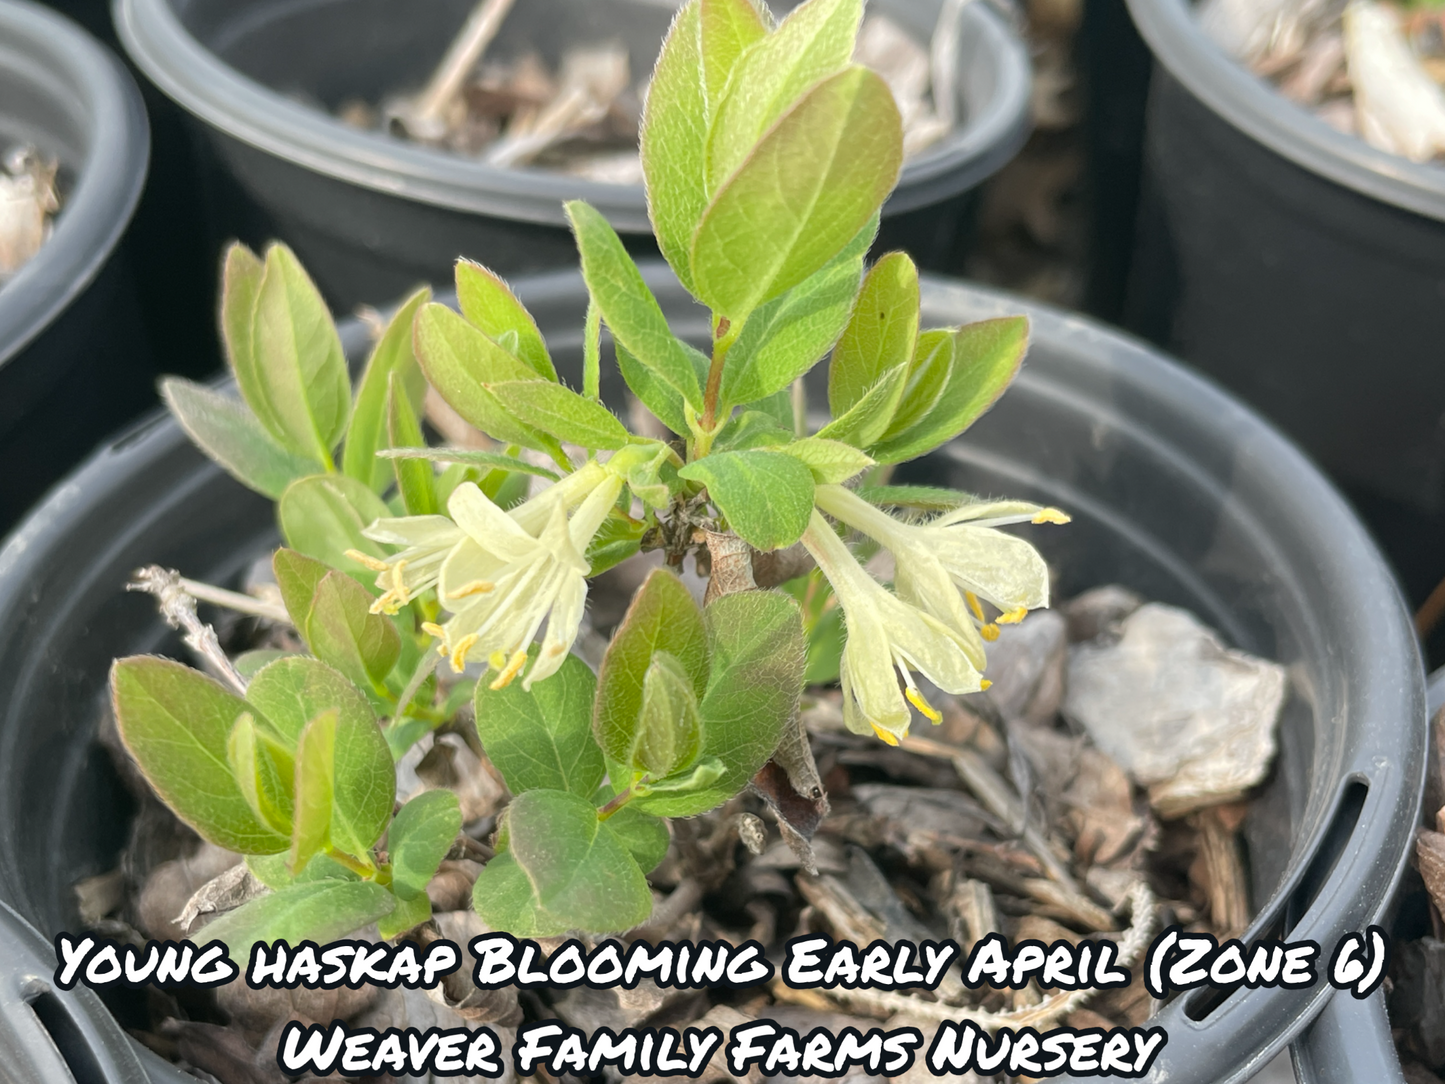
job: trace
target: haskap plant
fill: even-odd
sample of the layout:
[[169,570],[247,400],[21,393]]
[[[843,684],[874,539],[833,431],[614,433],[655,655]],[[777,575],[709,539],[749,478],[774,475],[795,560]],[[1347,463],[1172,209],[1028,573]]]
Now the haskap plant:
[[[653,903],[645,876],[667,849],[666,818],[703,814],[750,786],[821,797],[796,717],[804,681],[841,679],[846,726],[896,745],[916,711],[937,722],[913,675],[953,695],[984,689],[985,641],[1048,600],[1047,568],[1033,547],[997,526],[1066,520],[1054,509],[936,489],[878,484],[888,469],[953,439],[993,403],[1016,373],[1027,342],[1023,317],[920,331],[919,278],[908,256],[893,252],[864,272],[864,259],[901,162],[901,119],[883,79],[851,61],[862,0],[809,0],[778,24],[747,0],[691,0],[679,12],[657,62],[641,136],[654,233],[677,278],[712,312],[710,355],[677,337],[615,232],[587,203],[567,205],[589,294],[581,391],[561,383],[535,321],[500,278],[471,261],[456,265],[457,312],[420,291],[397,308],[353,392],[335,324],[303,268],[280,244],[260,258],[237,244],[227,255],[220,320],[241,401],[176,378],[162,385],[169,407],[196,442],[241,482],[276,500],[283,538],[273,566],[288,613],[311,655],[241,657],[234,688],[165,658],[131,657],[115,663],[112,689],[121,737],[160,797],[205,838],[238,852],[270,891],[217,919],[206,932],[230,943],[339,936],[374,922],[391,938],[429,919],[426,885],[462,828],[451,793],[429,790],[395,809],[395,758],[473,699],[480,742],[513,793],[473,898],[487,924],[525,936],[625,929],[646,919]],[[637,592],[596,673],[570,650],[584,615],[589,578],[642,549],[662,549],[674,569],[691,552],[710,579],[704,607],[667,567],[654,571]],[[599,400],[602,325],[628,387],[677,438],[666,442],[634,435]],[[498,450],[425,447],[419,414],[427,384]],[[829,423],[808,436],[801,378],[827,355]],[[848,539],[892,553],[891,590],[861,565]],[[805,575],[778,590],[757,588],[763,553]]]

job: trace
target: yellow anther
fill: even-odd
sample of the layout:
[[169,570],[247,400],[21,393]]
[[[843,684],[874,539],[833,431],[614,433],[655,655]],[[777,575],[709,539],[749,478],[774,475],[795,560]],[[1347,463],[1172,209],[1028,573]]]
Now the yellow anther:
[[525,647],[517,650],[513,655],[505,668],[488,687],[493,691],[505,688],[521,671],[527,660],[527,651]]
[[388,563],[363,552],[353,549],[344,550],[344,555],[359,564],[373,571],[380,572],[387,572],[390,567]]
[[478,640],[480,636],[476,633],[471,633],[464,637],[456,643],[451,653],[451,665],[454,672],[459,673],[463,671],[468,653]]
[[488,664],[491,669],[499,671],[505,669],[507,658],[504,652],[500,650],[495,650],[488,656]]
[[1071,517],[1057,508],[1048,507],[1040,510],[1032,519],[1033,524],[1066,524],[1071,522]]
[[369,612],[373,614],[381,614],[394,615],[399,612],[400,606],[408,600],[403,597],[399,599],[394,590],[389,590],[372,603]]
[[1021,606],[1000,615],[996,620],[996,624],[1016,624],[1022,621],[1027,615],[1029,611],[1027,607]]
[[986,620],[985,615],[980,602],[976,595],[970,591],[965,591],[965,598],[970,609],[976,618],[982,623]]
[[447,593],[449,599],[458,599],[478,594],[488,593],[495,589],[495,584],[491,582],[482,580],[474,580],[453,591]]
[[989,623],[982,626],[980,630],[980,635],[986,641],[991,642],[998,641],[1000,634],[1000,630],[996,624]]
[[926,700],[915,688],[907,688],[904,693],[910,703],[932,722],[936,725],[942,721],[942,714],[930,704]]
[[431,636],[439,638],[444,638],[446,634],[444,628],[437,624],[429,621],[421,623],[420,627],[423,632]]
[[389,594],[393,595],[399,603],[403,605],[409,602],[411,596],[403,577],[404,570],[407,562],[403,559],[399,559],[390,567],[391,589]]
[[985,678],[980,680],[980,690],[985,691],[992,687],[993,682],[990,680]]
[[887,744],[891,746],[898,746],[899,740],[894,734],[880,727],[876,724],[870,724],[878,737]]

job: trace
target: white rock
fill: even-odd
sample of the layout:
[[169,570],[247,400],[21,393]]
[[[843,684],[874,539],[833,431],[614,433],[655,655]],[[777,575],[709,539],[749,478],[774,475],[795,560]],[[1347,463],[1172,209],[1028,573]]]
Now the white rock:
[[1348,69],[1353,86],[1358,128],[1367,142],[1381,149],[1422,163],[1445,151],[1445,92],[1429,77],[1410,48],[1392,11],[1369,0],[1353,0],[1344,12],[1343,23]]
[[1123,621],[1118,641],[1107,645],[1084,643],[1071,649],[1063,713],[1086,730],[1097,745],[1148,790],[1151,803],[1161,815],[1171,817],[1237,797],[1264,778],[1275,750],[1275,724],[1285,696],[1285,670],[1278,664],[1224,647],[1216,635],[1185,610],[1150,602]]

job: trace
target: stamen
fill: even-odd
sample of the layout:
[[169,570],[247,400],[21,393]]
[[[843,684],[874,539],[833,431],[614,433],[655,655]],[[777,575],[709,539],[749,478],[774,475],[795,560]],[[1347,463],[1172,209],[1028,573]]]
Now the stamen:
[[482,580],[474,580],[447,594],[449,599],[459,599],[473,595],[487,593],[495,589],[495,583]]
[[445,629],[435,623],[427,621],[421,623],[420,627],[423,632],[431,636],[439,638],[444,638],[446,634]]
[[522,647],[515,652],[505,668],[491,684],[489,688],[494,691],[504,688],[511,683],[524,666],[528,658],[526,648]]
[[455,645],[451,655],[451,665],[454,672],[460,673],[464,670],[467,654],[479,639],[478,633],[471,633],[464,637]]
[[982,626],[980,630],[980,635],[985,641],[992,642],[997,641],[1000,635],[1000,631],[997,624],[989,623]]
[[899,742],[898,738],[890,732],[880,727],[876,724],[870,724],[878,737],[887,744],[891,746],[898,746]]
[[500,650],[495,650],[488,656],[488,664],[491,669],[499,671],[505,668],[507,660],[505,653]]
[[1000,615],[996,620],[996,624],[1016,624],[1022,621],[1028,615],[1028,607],[1021,606]]
[[993,682],[989,679],[983,678],[980,682],[980,690],[985,691],[992,687]]
[[387,572],[391,565],[373,556],[354,549],[344,550],[344,555],[359,564],[375,572]]
[[986,622],[986,618],[980,602],[976,595],[970,591],[964,591],[965,598],[969,608],[977,619],[981,622]]
[[392,588],[390,594],[394,595],[399,604],[404,605],[408,603],[411,597],[403,577],[404,570],[407,563],[405,559],[397,559],[391,567],[391,576]]
[[1057,508],[1047,507],[1035,514],[1031,522],[1035,524],[1066,524],[1071,522],[1071,517]]
[[941,713],[936,709],[921,695],[916,688],[910,687],[905,690],[905,695],[911,704],[916,708],[936,726],[943,720]]

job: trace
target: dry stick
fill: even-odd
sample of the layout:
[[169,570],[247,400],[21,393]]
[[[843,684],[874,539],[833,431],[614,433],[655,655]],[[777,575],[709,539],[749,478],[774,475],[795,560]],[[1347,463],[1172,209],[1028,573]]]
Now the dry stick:
[[195,613],[195,600],[184,588],[179,573],[154,564],[135,571],[133,580],[126,585],[127,590],[142,591],[154,595],[158,600],[161,613],[170,626],[185,631],[184,642],[199,655],[213,675],[228,685],[239,695],[245,695],[246,683],[224,652],[212,627],[201,622]]
[[241,613],[265,619],[280,624],[292,624],[292,619],[284,607],[247,594],[232,591],[182,577],[179,582],[182,589],[196,600],[206,602]]
[[474,10],[448,50],[425,88],[412,104],[412,108],[402,120],[409,127],[415,127],[417,134],[426,135],[428,128],[442,125],[443,113],[463,87],[467,78],[497,33],[503,20],[513,5],[514,0],[482,0]]
[[[1040,1028],[1081,1008],[1097,991],[1091,987],[1054,993],[1037,1005],[1000,1013],[950,1006],[939,1002],[922,1000],[900,993],[838,989],[827,991],[834,999],[866,1009],[892,1015],[899,1014],[933,1022],[971,1022],[990,1031],[1003,1027],[1015,1028],[1029,1026]],[[1142,954],[1154,931],[1156,900],[1146,883],[1140,878],[1130,890],[1131,925],[1119,945],[1118,966],[1131,967]]]

